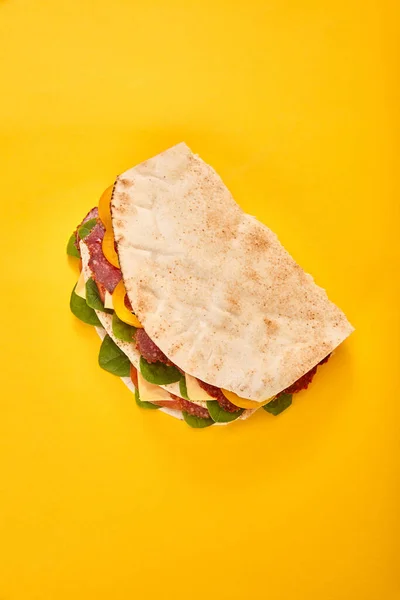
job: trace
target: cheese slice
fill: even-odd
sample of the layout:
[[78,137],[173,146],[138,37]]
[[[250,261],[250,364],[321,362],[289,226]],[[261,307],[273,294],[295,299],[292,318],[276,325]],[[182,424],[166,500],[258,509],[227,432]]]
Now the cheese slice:
[[112,296],[106,289],[105,294],[105,298],[104,307],[107,309],[111,309],[115,308],[113,306]]
[[140,400],[149,402],[156,401],[173,401],[173,400],[168,392],[159,386],[151,383],[145,380],[139,371],[137,372],[138,380],[138,384]]
[[188,398],[192,401],[197,402],[206,402],[214,399],[200,386],[196,378],[186,374],[185,375],[187,391]]
[[83,270],[82,270],[75,289],[75,293],[80,297],[86,300],[86,287],[84,275]]

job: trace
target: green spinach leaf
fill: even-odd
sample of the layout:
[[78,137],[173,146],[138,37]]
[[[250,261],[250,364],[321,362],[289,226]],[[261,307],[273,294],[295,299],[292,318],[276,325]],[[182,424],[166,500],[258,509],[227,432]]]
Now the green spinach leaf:
[[151,409],[159,409],[160,407],[147,401],[141,401],[138,389],[139,388],[135,388],[135,399],[137,404],[140,408]]
[[106,335],[101,346],[98,360],[100,367],[107,371],[120,377],[129,377],[130,373],[130,362],[127,356],[123,352],[108,335]]
[[149,363],[142,357],[140,359],[140,372],[145,379],[151,383],[162,385],[180,381],[182,377],[182,375],[176,367],[167,365],[161,362]]
[[102,301],[100,297],[98,289],[95,281],[90,277],[86,282],[86,301],[89,307],[94,309],[111,314],[114,312],[110,309],[105,309]]
[[78,230],[78,234],[80,239],[84,239],[90,232],[93,229],[97,222],[97,220],[98,219],[94,218],[87,221],[80,226]]
[[70,303],[70,308],[72,313],[83,322],[94,326],[98,326],[102,327],[101,323],[98,318],[94,310],[87,305],[86,300],[77,295],[75,292],[76,284],[71,294]]
[[265,411],[275,416],[279,415],[282,412],[289,407],[292,403],[292,394],[283,394],[262,407]]
[[182,378],[179,382],[179,386],[180,392],[181,397],[189,401],[189,397],[188,397],[186,381],[185,376],[182,376]]
[[74,257],[80,258],[80,252],[76,246],[75,245],[76,238],[74,232],[70,237],[67,246],[67,254]]
[[132,342],[134,339],[136,331],[136,328],[132,326],[127,324],[118,318],[118,317],[114,311],[112,322],[112,329],[115,337],[123,341]]
[[185,411],[182,411],[183,417],[185,421],[190,427],[195,428],[203,428],[208,427],[214,424],[214,421],[210,418],[211,419],[205,418],[203,418],[191,415]]
[[238,409],[238,411],[231,413],[221,408],[217,401],[207,401],[207,407],[211,417],[214,422],[219,422],[223,423],[230,422],[235,420],[242,414],[244,409]]

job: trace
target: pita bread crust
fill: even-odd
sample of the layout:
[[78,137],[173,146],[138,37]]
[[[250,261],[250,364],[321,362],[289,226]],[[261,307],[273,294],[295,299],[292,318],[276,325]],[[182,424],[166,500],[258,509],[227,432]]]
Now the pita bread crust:
[[329,300],[324,290],[315,284],[313,278],[300,267],[283,247],[274,233],[255,218],[243,212],[213,169],[181,143],[127,171],[116,180],[111,204],[113,227],[124,280],[130,302],[150,337],[171,360],[186,372],[210,384],[233,391],[240,396],[259,401],[273,396],[292,384],[338,346],[353,330],[342,311]]

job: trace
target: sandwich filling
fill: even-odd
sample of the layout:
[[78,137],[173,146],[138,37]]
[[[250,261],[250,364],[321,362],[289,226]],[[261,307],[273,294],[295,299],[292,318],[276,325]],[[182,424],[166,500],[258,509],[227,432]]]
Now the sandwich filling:
[[[108,347],[103,342],[102,349],[108,349],[110,342],[118,347],[119,342],[133,344],[140,356],[139,369],[129,362],[129,376],[136,390],[136,399],[139,405],[146,408],[150,405],[181,411],[188,424],[197,427],[203,427],[216,422],[229,422],[239,417],[245,418],[261,406],[273,414],[278,414],[291,403],[291,395],[307,388],[316,374],[318,364],[292,385],[264,403],[248,400],[187,374],[169,359],[149,336],[136,317],[124,288],[121,270],[106,257],[107,248],[115,248],[114,243],[105,245],[104,241],[107,233],[107,219],[103,222],[99,215],[99,210],[96,206],[86,216],[71,237],[68,246],[68,254],[82,258],[81,247],[83,242],[87,258],[87,271],[90,276],[85,280],[83,272],[73,292],[73,298],[84,300],[87,307],[100,317],[110,319],[115,342],[107,335]],[[160,388],[178,383],[179,394]],[[71,307],[77,316],[81,316],[80,311],[73,308],[71,298]],[[106,325],[100,321],[90,323],[96,325]],[[146,400],[140,400],[141,389]],[[320,364],[328,360],[328,355]],[[108,363],[100,363],[101,367]]]

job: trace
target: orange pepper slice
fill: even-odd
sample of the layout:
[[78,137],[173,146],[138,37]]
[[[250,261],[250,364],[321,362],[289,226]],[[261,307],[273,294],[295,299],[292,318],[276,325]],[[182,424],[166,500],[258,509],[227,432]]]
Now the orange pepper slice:
[[112,299],[115,312],[120,320],[124,322],[137,328],[143,328],[143,326],[138,319],[125,305],[125,300],[126,292],[123,280],[121,280],[116,287],[112,295]]
[[100,199],[98,208],[99,212],[99,216],[106,230],[102,243],[102,249],[105,257],[114,267],[120,268],[119,259],[116,251],[115,250],[114,236],[112,227],[111,212],[110,204],[112,196],[113,186],[111,186],[105,190]]
[[98,208],[100,219],[106,227],[111,221],[111,215],[110,208],[111,200],[112,196],[113,186],[109,186],[103,193],[100,198]]
[[222,392],[227,399],[233,404],[241,408],[248,409],[254,409],[259,408],[267,404],[272,401],[275,397],[270,398],[259,402],[243,398],[232,392],[224,389],[221,389]]
[[110,223],[110,228],[107,228],[103,238],[102,244],[102,248],[104,255],[109,262],[115,267],[120,268],[119,258],[115,250],[114,240],[114,236],[111,224]]

